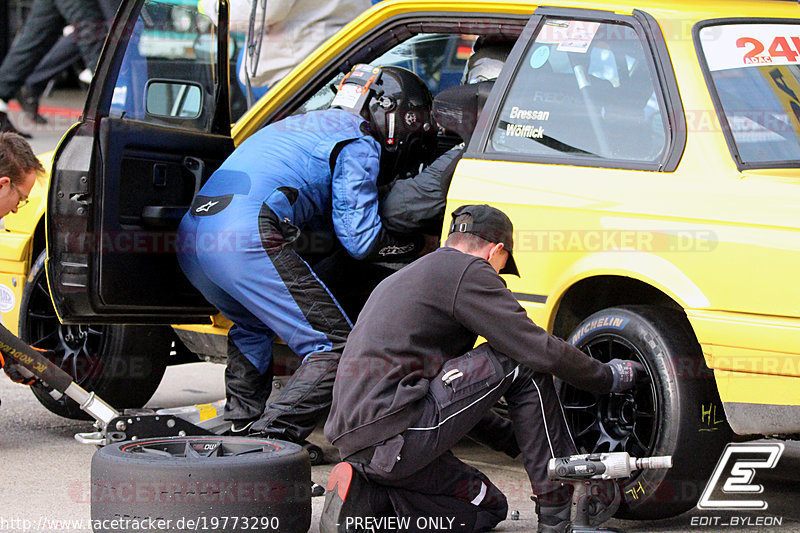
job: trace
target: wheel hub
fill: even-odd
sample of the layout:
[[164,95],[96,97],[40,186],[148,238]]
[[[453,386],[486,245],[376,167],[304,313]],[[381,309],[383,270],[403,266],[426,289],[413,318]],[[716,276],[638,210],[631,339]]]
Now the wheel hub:
[[65,348],[69,351],[77,352],[85,347],[87,336],[87,332],[85,326],[63,325],[59,329],[59,335]]
[[[626,451],[636,456],[649,456],[655,441],[655,431],[657,427],[657,407],[658,403],[651,376],[649,384],[641,383],[628,392],[603,395],[594,395],[566,385],[562,395],[565,412],[577,445],[583,452],[595,452]],[[609,334],[593,338],[584,346],[578,346],[600,361],[606,362],[614,358],[634,360],[646,365],[646,361],[640,352],[624,338]]]
[[613,394],[608,397],[605,411],[605,415],[600,421],[608,432],[618,438],[623,438],[629,436],[635,424],[636,418],[635,410],[636,406],[634,399],[631,395],[625,395]]

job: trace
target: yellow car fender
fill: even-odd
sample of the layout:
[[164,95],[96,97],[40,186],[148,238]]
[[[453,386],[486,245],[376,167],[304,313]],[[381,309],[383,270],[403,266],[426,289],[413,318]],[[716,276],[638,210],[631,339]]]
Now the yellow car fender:
[[659,290],[674,300],[683,308],[706,308],[710,305],[709,301],[700,289],[688,277],[669,261],[655,254],[633,250],[607,250],[590,254],[582,257],[567,268],[558,280],[551,294],[558,298],[548,298],[546,314],[549,318],[548,322],[551,330],[554,324],[557,309],[563,297],[572,286],[583,280],[598,276],[622,276],[638,280]]

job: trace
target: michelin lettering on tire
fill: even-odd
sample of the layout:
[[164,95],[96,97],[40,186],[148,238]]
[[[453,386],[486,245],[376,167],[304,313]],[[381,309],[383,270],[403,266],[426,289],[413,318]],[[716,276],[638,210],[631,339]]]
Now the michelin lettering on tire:
[[624,329],[629,320],[627,317],[615,316],[611,316],[607,317],[602,317],[587,323],[573,334],[568,341],[573,345],[577,344],[583,337],[601,327],[621,330]]

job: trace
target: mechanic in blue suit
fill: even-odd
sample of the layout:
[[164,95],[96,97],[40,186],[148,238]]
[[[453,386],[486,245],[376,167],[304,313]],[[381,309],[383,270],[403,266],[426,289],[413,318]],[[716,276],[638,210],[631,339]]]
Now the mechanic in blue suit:
[[[436,134],[430,118],[431,95],[424,83],[414,74],[402,68],[357,65],[341,84],[330,109],[294,116],[267,126],[243,142],[202,187],[179,228],[181,250],[178,261],[189,279],[213,305],[235,323],[228,335],[225,418],[232,421],[232,432],[256,431],[301,443],[330,407],[333,379],[351,324],[332,295],[291,245],[312,217],[329,216],[340,244],[356,259],[390,261],[416,257],[422,249],[423,237],[394,235],[383,227],[378,210],[378,177],[386,175],[389,181],[416,154],[429,153]],[[271,388],[272,343],[277,333],[303,361],[274,404],[264,411]]]

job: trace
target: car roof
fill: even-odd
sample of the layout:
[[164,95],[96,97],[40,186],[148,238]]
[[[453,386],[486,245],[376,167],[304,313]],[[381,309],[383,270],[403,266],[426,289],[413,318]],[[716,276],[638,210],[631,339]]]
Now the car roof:
[[[477,3],[502,5],[508,7],[515,5],[527,5],[533,7],[558,7],[592,9],[622,13],[630,13],[635,9],[648,12],[657,18],[680,19],[695,21],[718,18],[744,17],[793,18],[800,18],[800,7],[796,0],[738,0],[728,1],[656,0],[615,1],[595,0],[554,0],[544,3],[532,1],[512,2],[497,0],[485,0]],[[446,2],[431,2],[435,4],[441,4]],[[460,1],[459,4],[472,3]]]

